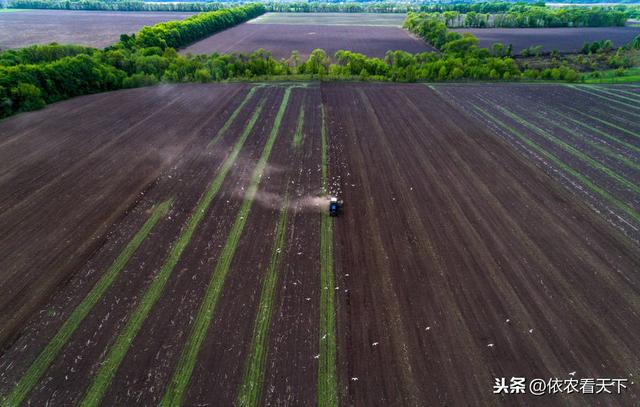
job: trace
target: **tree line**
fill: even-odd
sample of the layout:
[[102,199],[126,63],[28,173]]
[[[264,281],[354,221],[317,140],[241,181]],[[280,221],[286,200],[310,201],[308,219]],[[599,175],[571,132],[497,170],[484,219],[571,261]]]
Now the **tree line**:
[[[332,58],[320,49],[314,50],[304,61],[295,50],[289,58],[277,60],[267,51],[258,50],[250,54],[180,56],[175,49],[263,13],[265,9],[261,4],[239,7],[200,14],[177,22],[161,23],[151,27],[146,27],[134,35],[122,35],[119,42],[102,50],[83,47],[54,44],[0,52],[0,117],[39,108],[46,104],[81,95],[119,89],[151,85],[161,82],[206,82],[232,80],[279,80],[302,79],[341,80],[352,79],[409,82],[415,81],[540,79],[574,81],[579,78],[577,72],[564,65],[542,70],[521,69],[511,56],[509,47],[495,46],[490,49],[478,48],[478,39],[472,35],[449,31],[444,22],[428,13],[410,13],[405,21],[405,27],[439,49],[439,51],[413,54],[402,51],[388,51],[384,58],[371,58],[361,54],[343,50],[336,53]],[[640,40],[636,39],[635,46],[640,48]]]
[[158,11],[171,12],[203,12],[219,10],[226,7],[222,3],[214,2],[190,2],[186,3],[180,2],[155,3],[140,1],[125,1],[109,2],[98,0],[89,0],[73,1],[65,0],[61,1],[57,0],[10,0],[7,4],[9,8],[24,9],[44,9],[67,10],[102,11],[143,11],[154,12]]
[[[8,8],[31,9],[85,10],[104,11],[155,11],[178,12],[202,12],[213,11],[238,5],[238,3],[230,2],[150,2],[125,0],[121,1],[87,0],[8,0]],[[403,13],[420,10],[420,6],[416,4],[391,2],[349,2],[345,3],[323,2],[265,2],[264,5],[267,11],[276,12],[335,12],[358,13],[362,12],[371,13]]]
[[429,12],[432,16],[441,20],[450,28],[464,27],[473,28],[536,28],[559,27],[597,27],[624,26],[629,16],[625,11],[616,10],[609,7],[598,7],[588,8],[584,7],[562,8],[553,8],[525,5],[515,5],[510,7],[508,12],[485,13],[470,11],[464,13],[457,11]]

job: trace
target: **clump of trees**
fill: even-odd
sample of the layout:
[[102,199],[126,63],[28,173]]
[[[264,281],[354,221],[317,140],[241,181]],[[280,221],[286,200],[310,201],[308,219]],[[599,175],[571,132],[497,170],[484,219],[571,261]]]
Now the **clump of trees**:
[[[498,79],[513,80],[522,78],[531,79],[541,78],[574,81],[580,76],[573,69],[565,67],[556,71],[546,73],[531,69],[527,72],[522,72],[516,63],[511,57],[511,48],[498,43],[492,46],[491,51],[487,49],[478,47],[478,38],[468,33],[462,34],[448,30],[446,24],[438,17],[430,13],[409,13],[404,23],[404,27],[442,51],[434,65],[442,68],[442,74],[438,75],[438,79]],[[433,71],[426,71],[432,75]]]
[[96,50],[93,48],[75,45],[60,45],[53,43],[48,45],[36,45],[14,50],[7,50],[0,53],[0,66],[11,66],[23,64],[37,64],[55,61],[62,58],[82,54],[92,55]]
[[156,3],[140,1],[118,1],[84,0],[76,1],[62,0],[11,0],[7,3],[9,8],[26,9],[45,9],[68,10],[118,11],[156,11],[179,12],[204,12],[213,11],[228,7],[222,3],[216,2],[168,2]]
[[249,4],[249,5],[197,14],[182,20],[171,21],[157,24],[153,26],[146,26],[140,31],[132,36],[123,35],[121,41],[125,46],[142,48],[157,47],[164,49],[168,47],[177,48],[184,46],[222,30],[233,26],[256,17],[267,12],[263,4]]
[[[629,16],[626,12],[607,7],[597,7],[589,8],[585,7],[553,8],[537,5],[527,5],[519,3],[504,5],[506,3],[479,3],[467,5],[452,5],[451,9],[468,9],[463,12],[455,10],[450,10],[442,12],[429,12],[432,16],[441,20],[449,27],[490,28],[534,28],[557,27],[591,27],[624,26]],[[482,10],[482,4],[495,5],[496,11],[506,7],[506,11],[490,12],[478,12],[474,10]]]
[[[370,58],[362,54],[342,50],[331,56],[319,49],[313,51],[305,61],[295,51],[289,58],[277,60],[268,52],[260,49],[250,54],[180,56],[175,49],[263,13],[265,9],[263,5],[248,5],[200,14],[181,21],[164,23],[145,28],[133,35],[122,35],[119,42],[102,50],[90,48],[54,44],[0,52],[0,117],[39,108],[46,104],[81,95],[124,88],[153,85],[159,82],[203,82],[233,80],[298,79],[352,79],[409,82],[418,81],[475,80],[504,80],[537,79],[574,81],[579,79],[578,73],[564,64],[536,69],[520,68],[511,56],[511,48],[496,43],[489,49],[478,47],[478,39],[472,35],[452,32],[441,19],[430,13],[409,13],[404,26],[415,34],[437,47],[439,51],[411,54],[401,51],[388,51],[384,58]],[[622,64],[634,49],[640,47],[640,37],[613,57]]]

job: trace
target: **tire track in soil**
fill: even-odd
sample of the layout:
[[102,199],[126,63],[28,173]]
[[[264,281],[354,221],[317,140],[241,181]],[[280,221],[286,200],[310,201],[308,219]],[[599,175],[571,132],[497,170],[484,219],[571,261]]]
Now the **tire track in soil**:
[[102,398],[110,383],[129,349],[131,343],[137,335],[154,305],[163,293],[166,283],[202,220],[224,181],[227,174],[231,169],[244,144],[260,115],[264,102],[263,100],[254,114],[226,160],[204,194],[199,201],[180,236],[173,246],[159,272],[154,278],[142,297],[138,305],[129,317],[127,322],[116,338],[100,365],[81,403],[84,406],[95,406],[101,403]]
[[281,123],[288,104],[291,88],[286,88],[279,110],[275,117],[272,129],[259,160],[253,172],[249,186],[245,192],[242,204],[224,246],[213,270],[209,284],[192,327],[174,371],[160,404],[164,406],[177,406],[182,404],[183,396],[187,389],[203,342],[209,330],[210,325],[237,247],[252,207],[274,144],[279,134]]

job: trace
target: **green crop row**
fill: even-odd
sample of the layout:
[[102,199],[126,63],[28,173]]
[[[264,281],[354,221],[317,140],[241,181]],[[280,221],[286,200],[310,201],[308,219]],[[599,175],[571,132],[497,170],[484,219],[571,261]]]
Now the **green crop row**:
[[240,151],[253,128],[262,110],[264,99],[251,118],[244,131],[237,141],[217,174],[212,181],[205,193],[200,199],[186,225],[179,237],[172,247],[159,272],[149,286],[121,332],[117,337],[101,364],[81,404],[86,407],[99,405],[105,392],[127,352],[133,340],[139,331],[154,305],[160,297],[169,278],[200,223],[205,216],[208,208],[218,192],[223,182],[234,163]]
[[[337,361],[336,330],[336,316],[334,286],[332,226],[331,218],[328,213],[322,212],[321,217],[320,250],[320,328],[318,382],[318,405],[325,407],[338,407],[337,376],[336,365]],[[327,124],[325,108],[321,104],[321,124],[322,176],[322,190],[328,194],[328,157]]]
[[594,168],[609,176],[628,189],[636,193],[640,193],[640,187],[623,176],[618,174],[614,171],[600,163],[578,149],[558,138],[554,136],[550,133],[530,123],[521,117],[515,114],[503,107],[497,105],[497,109],[513,120],[549,141],[563,150]]
[[61,350],[67,343],[69,339],[92,309],[108,290],[145,239],[161,218],[165,217],[174,199],[170,199],[156,206],[147,220],[125,247],[119,255],[82,301],[72,312],[57,332],[33,362],[5,400],[1,402],[2,407],[19,406]]
[[250,351],[245,370],[243,382],[236,403],[236,407],[254,407],[258,406],[260,399],[265,370],[267,352],[269,327],[271,319],[276,287],[278,279],[278,273],[282,257],[282,251],[285,241],[285,234],[287,226],[289,199],[286,193],[281,207],[279,219],[276,227],[269,265],[264,279],[250,346]]
[[237,215],[231,230],[213,271],[208,287],[188,338],[182,352],[170,382],[161,401],[160,406],[179,406],[182,402],[182,397],[191,377],[199,351],[209,328],[221,292],[239,241],[245,226],[272,149],[279,132],[282,119],[287,106],[290,93],[290,88],[286,90],[272,128],[259,160],[254,169],[249,186],[246,190],[242,205]]
[[473,105],[474,109],[482,115],[490,119],[500,127],[514,136],[527,146],[569,175],[573,177],[582,184],[589,190],[602,198],[626,214],[637,223],[640,223],[640,214],[633,208],[611,195],[605,190],[594,183],[575,169],[565,163],[556,156],[549,152],[515,129],[500,120],[496,117],[480,107]]

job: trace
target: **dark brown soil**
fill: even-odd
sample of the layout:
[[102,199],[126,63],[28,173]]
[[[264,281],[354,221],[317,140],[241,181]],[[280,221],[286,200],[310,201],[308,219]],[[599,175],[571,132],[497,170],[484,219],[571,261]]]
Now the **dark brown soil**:
[[[341,174],[344,188],[345,214],[336,224],[337,263],[349,291],[348,301],[340,303],[343,317],[338,322],[348,337],[338,354],[344,362],[343,381],[348,383],[348,395],[343,404],[362,406],[413,405],[584,405],[593,399],[574,395],[541,397],[493,396],[494,377],[567,378],[572,371],[579,377],[631,377],[637,364],[638,303],[640,250],[592,211],[542,172],[523,160],[519,153],[423,85],[401,86],[326,84],[323,88],[323,101],[328,107],[334,160],[333,175]],[[637,389],[622,396],[598,396],[600,404],[627,405],[638,399]]]
[[[194,208],[262,99],[265,107],[237,159],[119,367],[102,401],[104,405],[157,405],[169,381],[229,232],[287,86],[293,86],[278,136],[183,400],[184,405],[233,405],[242,381],[264,275],[269,263],[282,196],[288,190],[291,202],[270,328],[261,405],[313,405],[317,403],[320,277],[320,214],[304,200],[320,193],[321,104],[327,111],[330,186],[345,199],[344,214],[334,220],[334,256],[340,405],[362,406],[421,405],[632,405],[639,396],[633,384],[622,396],[557,395],[535,398],[519,395],[493,396],[495,377],[560,378],[630,378],[637,373],[639,337],[640,248],[589,206],[598,208],[533,160],[487,121],[471,114],[470,104],[490,100],[525,115],[527,99],[535,111],[543,101],[568,114],[562,92],[577,100],[577,90],[528,85],[508,92],[499,86],[469,87],[468,94],[452,85],[440,85],[434,91],[423,85],[316,83],[259,86],[217,145],[208,144],[247,95],[250,85],[181,85],[132,90],[79,98],[0,122],[0,230],[12,231],[0,241],[2,315],[16,315],[2,323],[6,346],[0,355],[0,398],[8,394],[53,335],[143,223],[152,205],[174,196],[172,208],[142,244],[117,279],[72,336],[24,401],[33,405],[75,405],[81,399],[104,356],[159,269]],[[614,103],[584,95],[585,110],[631,131],[639,131],[631,116],[613,111]],[[305,110],[302,147],[291,145],[301,105]],[[586,143],[575,146],[611,165]],[[619,167],[615,168],[630,179],[638,173]],[[638,161],[637,155],[620,150],[629,159]],[[569,134],[555,133],[569,142]]]
[[[508,142],[529,157],[551,176],[596,209],[604,217],[636,241],[640,241],[640,222],[616,205],[615,200],[636,211],[640,211],[640,195],[601,169],[540,133],[544,132],[590,158],[598,164],[632,183],[640,186],[640,139],[632,133],[640,134],[640,125],[636,119],[640,111],[640,96],[621,92],[625,87],[569,87],[561,85],[532,86],[512,85],[480,85],[450,86],[435,86],[454,103],[490,126]],[[591,189],[565,169],[545,158],[539,159],[540,155],[508,131],[496,124],[493,119],[478,111],[475,107],[481,108],[546,150],[610,195],[610,200]]]
[[481,47],[488,47],[497,42],[507,45],[512,44],[514,52],[518,53],[527,48],[534,46],[543,45],[543,52],[550,52],[554,50],[561,52],[575,52],[580,50],[585,42],[591,42],[603,40],[611,40],[615,47],[625,45],[640,34],[640,27],[630,27],[604,27],[582,28],[517,28],[457,29],[453,31],[464,32],[469,32],[479,38]]
[[412,36],[406,31],[397,27],[377,27],[325,25],[263,24],[251,24],[245,23],[209,37],[182,50],[182,53],[205,54],[249,53],[261,48],[271,52],[275,58],[289,58],[293,51],[298,51],[304,60],[314,49],[321,48],[331,57],[339,50],[347,50],[364,54],[371,57],[383,57],[388,50],[401,50],[413,53],[430,51],[434,49],[424,42]]
[[38,44],[47,44],[53,42],[64,44],[77,44],[103,48],[119,40],[121,34],[129,34],[137,32],[145,25],[152,25],[162,22],[183,19],[195,13],[171,12],[118,12],[96,11],[42,10],[21,10],[14,12],[0,13],[0,49],[17,48]]

